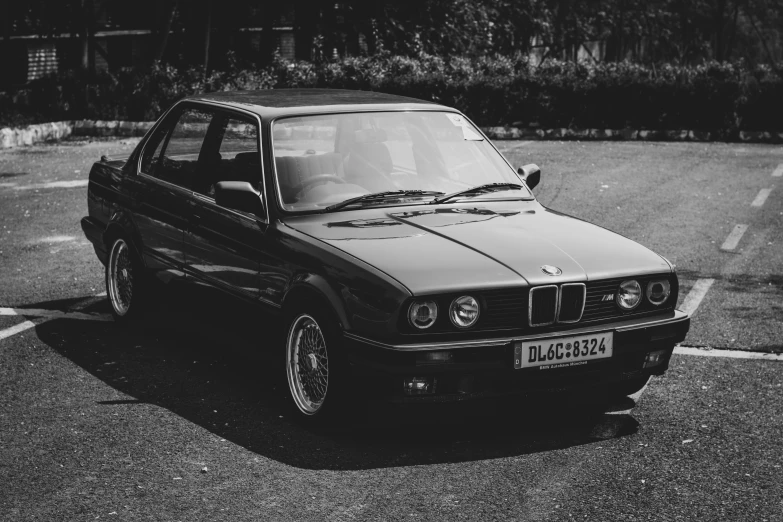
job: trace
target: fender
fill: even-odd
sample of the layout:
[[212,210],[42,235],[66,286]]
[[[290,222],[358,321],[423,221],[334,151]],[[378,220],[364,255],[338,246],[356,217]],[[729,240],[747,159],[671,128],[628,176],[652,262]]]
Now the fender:
[[332,287],[324,277],[316,274],[308,273],[302,273],[294,276],[284,293],[282,302],[284,309],[295,301],[301,298],[306,299],[309,294],[314,294],[321,298],[334,312],[340,326],[343,331],[347,331],[351,329],[345,304],[337,292]]

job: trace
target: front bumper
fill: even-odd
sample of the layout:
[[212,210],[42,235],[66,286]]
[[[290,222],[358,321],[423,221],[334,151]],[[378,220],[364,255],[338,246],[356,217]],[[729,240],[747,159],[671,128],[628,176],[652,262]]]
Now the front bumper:
[[[684,340],[690,325],[690,317],[683,312],[675,311],[659,316],[563,330],[559,332],[536,335],[493,338],[472,341],[390,345],[345,333],[345,342],[354,378],[361,382],[364,389],[370,388],[373,395],[392,402],[458,401],[471,398],[551,392],[566,392],[576,388],[610,384],[653,375],[661,375],[666,371],[675,344]],[[550,369],[532,368],[514,369],[514,342],[529,341],[602,332],[614,332],[614,349],[612,358],[595,360],[581,366]],[[431,394],[407,395],[403,384],[413,377],[428,379],[434,384]],[[424,363],[421,354],[430,351],[451,351],[450,362],[438,364]],[[663,355],[657,364],[644,369],[647,354],[663,350]]]

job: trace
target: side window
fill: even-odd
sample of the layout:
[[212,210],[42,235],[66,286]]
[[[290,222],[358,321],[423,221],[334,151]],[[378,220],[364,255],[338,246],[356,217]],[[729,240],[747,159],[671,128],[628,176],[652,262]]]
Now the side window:
[[256,122],[251,119],[245,119],[240,116],[231,114],[218,114],[213,121],[200,159],[203,164],[203,172],[194,188],[198,192],[213,198],[216,184],[222,181],[243,181],[249,183],[261,191],[262,174],[259,144],[259,130]]
[[[199,109],[189,108],[182,112],[170,133],[168,140],[164,140],[165,144],[159,160],[154,164],[154,171],[150,174],[160,179],[184,187],[191,188],[197,175],[201,158],[201,152],[213,114]],[[151,161],[155,162],[154,153]]]

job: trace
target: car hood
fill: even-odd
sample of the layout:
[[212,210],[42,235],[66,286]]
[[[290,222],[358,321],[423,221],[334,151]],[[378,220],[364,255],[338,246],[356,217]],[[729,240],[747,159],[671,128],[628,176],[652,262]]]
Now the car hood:
[[[399,281],[415,295],[440,292],[604,279],[670,271],[670,266],[662,257],[632,240],[587,222],[547,209],[534,201],[524,202],[490,202],[483,206],[391,207],[304,216],[285,220],[285,224],[368,263]],[[542,265],[556,266],[563,273],[556,276],[544,274]]]

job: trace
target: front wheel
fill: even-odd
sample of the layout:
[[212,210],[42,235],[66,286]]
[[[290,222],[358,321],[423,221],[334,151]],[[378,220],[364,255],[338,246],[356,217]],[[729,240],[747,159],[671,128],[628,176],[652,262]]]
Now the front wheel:
[[107,295],[110,305],[112,314],[117,322],[126,323],[141,316],[145,291],[143,284],[143,268],[131,246],[124,238],[118,237],[112,242],[108,261],[105,268],[105,278]]
[[336,428],[336,420],[344,418],[346,402],[342,390],[344,365],[341,356],[336,324],[329,321],[328,315],[314,311],[301,311],[289,316],[289,326],[286,338],[286,376],[289,394],[295,414],[301,422],[313,428]]

